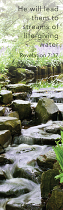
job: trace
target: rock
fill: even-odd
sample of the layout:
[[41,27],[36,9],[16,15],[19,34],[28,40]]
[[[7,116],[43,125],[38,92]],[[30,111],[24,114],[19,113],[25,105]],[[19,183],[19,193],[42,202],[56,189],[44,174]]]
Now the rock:
[[14,100],[18,99],[25,100],[27,97],[27,93],[25,92],[20,92],[18,93],[13,93],[13,96]]
[[13,81],[15,83],[20,81],[25,78],[25,79],[29,78],[33,78],[34,76],[34,72],[30,70],[23,68],[17,68],[13,66],[9,66],[11,67],[8,67],[8,73],[7,73],[10,78],[11,82]]
[[50,125],[51,122],[49,121],[48,123],[39,125],[38,126],[34,126],[27,129],[22,129],[22,135],[20,137],[21,140],[20,141],[21,143],[36,144],[42,145],[43,144],[47,144],[48,146],[48,144],[52,145],[56,143],[54,142],[58,139],[61,139],[61,135],[57,134],[48,133],[44,131],[45,127],[48,127],[46,126]]
[[11,82],[15,83],[20,81],[25,78],[25,74],[19,70],[19,67],[18,69],[14,66],[10,66],[9,68],[8,66],[8,71],[7,75],[8,75],[11,81]]
[[3,116],[5,112],[5,107],[0,107],[0,116]]
[[56,169],[61,170],[60,166],[58,161],[56,161],[53,165],[53,169]]
[[6,197],[6,198],[10,196],[11,197],[15,197],[20,195],[23,194],[27,193],[34,189],[34,187],[35,187],[38,185],[33,182],[27,179],[22,178],[18,179],[20,178],[11,178],[13,179],[8,179],[2,183],[0,183],[0,196],[2,197]]
[[14,198],[7,202],[6,209],[7,210],[27,210],[25,209],[30,210],[32,210],[30,209],[35,210],[42,210],[41,203],[41,196],[40,189],[40,185],[36,185],[38,186],[34,186],[36,187],[29,193],[23,195],[17,198]]
[[16,84],[10,84],[6,86],[6,87],[14,93],[21,92],[31,92],[32,91],[32,87],[31,89],[30,85],[27,85],[20,83]]
[[15,112],[11,112],[7,115],[10,117],[17,117],[15,118],[19,119],[19,115],[17,111],[13,111]]
[[44,155],[40,155],[37,159],[37,161],[38,165],[42,168],[48,169],[48,168],[52,169],[53,167],[54,161],[55,163],[56,157],[55,152],[51,150],[52,151],[50,151]]
[[4,153],[3,155],[0,155],[0,165],[11,164],[13,163],[13,160],[11,159],[7,159],[9,158],[5,157]]
[[63,121],[51,121],[50,125],[49,125],[44,128],[44,132],[45,131],[48,133],[54,133],[61,134],[61,130],[63,129]]
[[49,193],[51,193],[51,191],[55,185],[59,184],[59,181],[54,178],[55,176],[59,174],[59,171],[56,169],[50,169],[42,173],[41,182],[41,197],[46,198],[47,198]]
[[2,180],[6,179],[3,171],[0,169],[0,180]]
[[25,77],[28,78],[33,78],[34,76],[34,72],[32,70],[21,68],[19,68],[15,69],[23,73],[24,73]]
[[17,164],[14,169],[13,177],[17,178],[15,177],[24,178],[34,181],[36,183],[40,183],[41,182],[41,178],[42,170],[41,171],[38,166],[38,168],[35,167],[34,169],[34,166],[30,166],[29,164],[27,165],[25,166],[27,167],[23,166],[20,167],[19,164]]
[[12,94],[12,92],[7,90],[1,90],[0,93],[1,98],[0,96],[0,102],[4,104],[8,104],[11,103],[12,99],[13,99]]
[[3,130],[1,131],[0,129],[0,145],[5,147],[11,142],[12,138],[9,130]]
[[55,186],[52,192],[52,194],[50,198],[47,203],[46,208],[46,210],[55,210],[53,209],[58,210],[63,210],[63,189],[60,188],[60,186],[56,186],[56,188]]
[[5,129],[10,130],[11,134],[13,135],[17,134],[20,135],[21,133],[21,124],[20,120],[16,119],[18,118],[12,117],[7,117],[9,116],[5,117],[7,116],[4,116],[0,117],[0,130],[4,130]]
[[12,108],[13,110],[18,112],[19,114],[20,120],[26,119],[30,119],[31,113],[31,107],[29,101],[19,100],[14,100],[12,103]]
[[56,105],[52,99],[49,99],[45,97],[44,98],[39,100],[37,106],[35,110],[36,114],[36,118],[37,117],[39,122],[46,122],[50,119],[55,119],[53,120],[57,119],[57,117],[58,109]]

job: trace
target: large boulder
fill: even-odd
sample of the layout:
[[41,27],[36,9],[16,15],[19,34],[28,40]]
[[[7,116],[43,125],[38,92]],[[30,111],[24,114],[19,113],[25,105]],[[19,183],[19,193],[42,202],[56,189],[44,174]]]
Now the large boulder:
[[46,210],[55,210],[53,209],[58,210],[63,210],[63,189],[60,188],[60,186],[56,186],[56,188],[55,186],[52,192],[52,194],[49,200],[48,201],[47,205],[46,206]]
[[32,87],[31,89],[30,85],[27,85],[20,83],[16,84],[10,84],[6,86],[7,88],[8,89],[12,91],[13,93],[22,92],[31,92],[32,91]]
[[0,93],[0,102],[4,104],[8,104],[11,103],[12,99],[13,99],[12,92],[7,90],[1,90]]
[[54,102],[53,99],[49,99],[45,97],[41,99],[38,101],[38,103],[36,107],[36,111],[35,109],[36,113],[36,117],[37,117],[39,122],[46,122],[50,119],[54,119],[53,120],[57,119],[58,108]]
[[2,149],[3,144],[5,147],[11,142],[12,139],[11,134],[9,130],[3,130],[1,131],[0,129],[0,153]]
[[6,116],[8,117],[3,116],[1,117],[0,118],[0,130],[6,130],[4,129],[10,130],[10,131],[12,135],[19,134],[20,136],[21,132],[21,121],[19,120],[15,117],[10,117]]
[[29,102],[30,101],[18,100],[14,100],[12,103],[12,108],[13,110],[18,112],[19,114],[20,120],[27,119],[29,119],[31,115],[31,106]]
[[59,184],[59,182],[57,179],[56,181],[54,177],[59,174],[59,171],[56,169],[50,169],[42,173],[41,182],[41,195],[43,198],[47,198],[49,194],[50,192],[51,194],[51,191],[55,185]]

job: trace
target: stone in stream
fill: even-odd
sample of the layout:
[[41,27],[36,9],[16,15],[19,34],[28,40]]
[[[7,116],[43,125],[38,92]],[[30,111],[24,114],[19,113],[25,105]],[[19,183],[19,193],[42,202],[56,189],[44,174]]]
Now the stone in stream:
[[1,155],[0,156],[0,166],[7,164],[12,164],[13,162],[14,161],[10,158],[7,158],[5,155],[5,154]]
[[41,203],[41,198],[40,185],[39,185],[35,186],[35,187],[31,192],[18,197],[18,198],[9,199],[11,200],[7,202],[6,206],[6,210],[27,210],[25,209],[29,210],[33,209],[31,210],[42,210]]
[[12,99],[13,99],[12,92],[8,90],[1,90],[0,93],[0,102],[4,104],[8,104],[11,103]]
[[5,179],[5,175],[3,171],[3,170],[0,169],[0,180],[5,180],[6,178]]
[[12,108],[13,110],[18,112],[19,114],[20,120],[26,119],[30,119],[31,115],[31,106],[29,102],[30,101],[18,100],[14,100],[12,103]]
[[15,118],[19,119],[19,115],[17,111],[12,112],[12,110],[8,115],[8,117],[17,117]]
[[10,197],[14,197],[27,193],[31,191],[36,187],[37,187],[37,184],[27,179],[21,178],[10,178],[12,179],[8,179],[4,181],[1,183],[0,184],[0,196],[3,197],[7,197],[5,198]]
[[35,108],[36,116],[37,120],[41,123],[47,122],[49,119],[57,120],[58,107],[56,105],[53,100],[54,99],[49,99],[45,97],[41,99],[38,101],[38,103],[36,109]]
[[3,116],[5,112],[5,107],[0,106],[0,116]]
[[[51,145],[56,143],[54,142],[58,139],[61,139],[61,135],[57,134],[53,133],[55,134],[45,132],[44,129],[51,125],[52,122],[52,124],[55,122],[49,121],[45,124],[43,124],[36,126],[31,127],[27,129],[22,129],[22,135],[18,138],[20,139],[14,139],[14,143],[18,143],[16,144],[22,143],[35,144],[44,145],[42,144],[46,144],[49,145],[47,144]],[[59,122],[59,127],[60,125],[60,120]]]
[[[5,117],[7,116],[4,116],[0,117],[0,130],[5,130],[4,129],[10,130],[11,134],[13,135],[17,134],[20,135],[21,133],[21,121],[19,120],[15,117],[7,117],[9,116]],[[2,131],[2,132],[3,132],[4,131]]]
[[55,176],[59,174],[59,170],[57,169],[50,169],[42,173],[41,182],[41,197],[43,198],[47,198],[49,194],[49,192],[50,194],[54,186],[58,185],[59,184],[59,180],[57,180],[56,181]]
[[30,85],[27,85],[20,83],[16,84],[10,84],[6,86],[7,88],[8,89],[12,91],[13,93],[22,92],[31,92],[32,91],[32,87],[31,89]]
[[17,99],[26,100],[28,94],[25,92],[21,92],[17,93],[13,93],[13,99],[16,100]]
[[38,165],[42,168],[48,169],[48,168],[52,169],[54,164],[56,160],[56,156],[54,151],[50,151],[44,155],[42,155],[38,156],[37,161]]
[[50,125],[49,125],[44,128],[44,132],[45,131],[49,133],[54,133],[61,134],[61,130],[63,130],[63,121],[50,121]]
[[57,186],[55,186],[52,192],[52,194],[48,201],[46,205],[46,210],[55,210],[53,209],[58,210],[63,210],[63,189],[61,189],[59,185]]
[[16,177],[14,178],[19,177],[20,179],[20,177],[28,179],[34,181],[36,183],[40,183],[41,182],[41,178],[42,170],[38,169],[40,168],[38,167],[35,166],[35,167],[31,165],[30,166],[30,162],[29,164],[25,166],[21,166],[20,168],[19,164],[16,164],[15,168],[12,170],[14,170],[13,177]]
[[2,152],[2,148],[4,151],[3,146],[5,147],[8,146],[8,145],[11,141],[12,139],[11,134],[9,130],[3,130],[1,131],[0,129],[0,152]]

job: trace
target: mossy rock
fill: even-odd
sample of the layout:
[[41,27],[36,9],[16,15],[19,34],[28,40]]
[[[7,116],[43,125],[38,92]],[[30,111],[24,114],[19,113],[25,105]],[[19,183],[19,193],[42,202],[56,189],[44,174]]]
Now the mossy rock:
[[0,102],[4,104],[8,104],[11,103],[12,99],[13,99],[12,92],[7,90],[1,90],[0,93],[1,98],[0,96]]
[[31,115],[31,106],[29,102],[30,101],[18,100],[14,100],[12,103],[12,107],[13,111],[17,111],[19,115],[20,120],[26,119],[30,119]]
[[26,85],[21,83],[16,83],[18,84],[10,84],[6,86],[7,88],[8,89],[12,91],[13,93],[22,92],[31,92],[32,91],[32,87],[31,89],[30,85]]
[[53,99],[50,99],[45,97],[41,99],[39,99],[39,100],[35,110],[36,114],[36,118],[37,117],[39,122],[46,122],[50,119],[55,119],[56,116],[58,111],[58,108],[54,102]]
[[60,166],[58,161],[56,161],[53,165],[53,169],[56,169],[61,170]]
[[12,139],[11,134],[9,130],[4,130],[0,131],[0,152],[2,148],[2,146],[6,146],[5,147],[10,143]]
[[48,201],[48,202],[46,206],[46,210],[55,210],[53,209],[58,210],[63,210],[63,189],[62,189],[58,186],[54,187],[54,188],[52,192],[52,194],[49,200]]
[[10,117],[17,117],[15,118],[19,119],[19,115],[18,112],[14,111],[15,112],[11,112],[7,115]]
[[55,176],[59,174],[59,173],[58,169],[52,169],[48,170],[44,172],[43,173],[41,179],[41,195],[43,198],[47,198],[49,193],[50,193],[54,186],[59,184],[59,181],[55,179]]
[[5,130],[3,129],[10,130],[11,134],[13,135],[17,134],[20,135],[21,133],[21,121],[19,120],[15,117],[10,117],[6,116],[8,117],[3,116],[1,117],[0,118],[0,130]]
[[5,107],[2,107],[1,105],[0,110],[0,116],[3,116],[5,112]]

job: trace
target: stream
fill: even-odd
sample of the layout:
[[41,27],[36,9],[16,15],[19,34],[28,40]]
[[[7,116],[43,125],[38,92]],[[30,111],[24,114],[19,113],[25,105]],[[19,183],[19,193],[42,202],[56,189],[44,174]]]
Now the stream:
[[[57,131],[59,131],[59,125],[63,126],[63,122],[62,122],[61,118],[60,121],[54,121],[50,120],[46,123],[45,124],[43,123],[39,125],[27,125],[25,120],[23,125],[23,123],[22,122],[21,134],[22,135],[13,137],[13,141],[11,145],[10,145],[5,149],[5,153],[1,154],[0,157],[0,210],[23,210],[27,209],[32,210],[42,210],[41,203],[41,187],[40,189],[41,181],[41,176],[43,172],[44,171],[49,169],[51,167],[45,166],[47,167],[41,166],[38,163],[39,156],[45,157],[44,156],[50,153],[53,157],[53,152],[52,143],[54,146],[55,139],[60,138],[60,134],[58,133],[57,135]],[[42,96],[41,94],[45,95],[47,92],[41,93],[40,94],[36,90],[36,93],[33,92],[30,98],[32,107],[36,106],[37,101]],[[58,101],[59,95],[58,94],[58,98],[54,91],[54,95],[51,96],[56,100],[55,96],[56,97]],[[63,99],[61,96],[61,104],[59,104],[59,101],[56,102],[59,106],[63,103]],[[48,93],[48,97],[52,93]],[[61,108],[62,110],[62,114],[63,112],[63,108]],[[51,140],[52,144],[50,142]],[[39,94],[39,98],[38,97]]]

